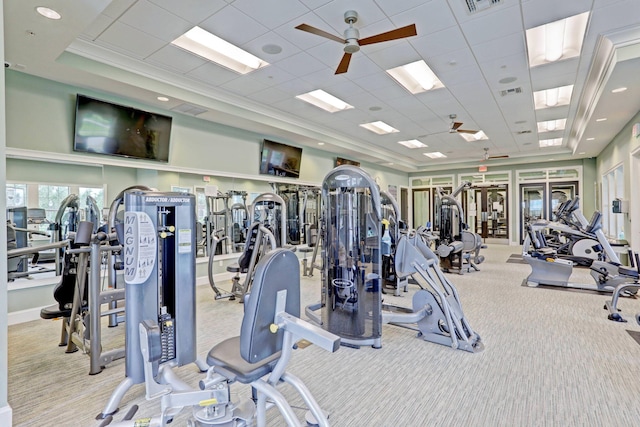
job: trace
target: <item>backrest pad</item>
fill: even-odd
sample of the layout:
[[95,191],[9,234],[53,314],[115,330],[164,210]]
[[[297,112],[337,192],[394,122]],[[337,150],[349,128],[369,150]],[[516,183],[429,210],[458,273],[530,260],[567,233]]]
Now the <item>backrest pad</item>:
[[280,351],[282,347],[283,331],[281,330],[274,334],[270,332],[269,327],[274,321],[276,301],[278,291],[286,289],[287,295],[285,311],[292,316],[300,317],[300,275],[298,259],[294,253],[285,249],[276,249],[263,257],[257,265],[251,293],[245,303],[245,311],[241,327],[240,344],[240,353],[244,360],[250,363],[256,363]]

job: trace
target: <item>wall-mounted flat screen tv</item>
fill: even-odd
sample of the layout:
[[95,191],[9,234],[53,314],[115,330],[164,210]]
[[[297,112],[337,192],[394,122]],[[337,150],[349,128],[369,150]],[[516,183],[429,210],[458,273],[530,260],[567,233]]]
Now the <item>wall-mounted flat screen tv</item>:
[[302,148],[291,146],[264,139],[262,146],[260,164],[260,173],[265,174],[283,177],[288,177],[299,178],[302,153]]
[[74,151],[119,156],[136,159],[141,159],[168,162],[169,156],[171,125],[172,121],[171,117],[149,112],[96,99],[78,94],[76,104]]
[[360,166],[360,162],[355,161],[339,157],[337,157],[336,160],[336,166],[345,165],[351,165],[359,167]]

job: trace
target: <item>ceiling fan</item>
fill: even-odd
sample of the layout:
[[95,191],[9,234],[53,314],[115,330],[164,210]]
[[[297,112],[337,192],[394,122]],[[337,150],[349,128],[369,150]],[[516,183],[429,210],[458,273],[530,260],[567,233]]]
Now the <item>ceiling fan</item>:
[[456,114],[450,114],[449,117],[451,120],[451,125],[449,131],[449,133],[462,133],[475,134],[479,132],[478,130],[474,130],[460,129],[460,127],[464,124],[461,122],[457,122],[454,120],[458,117],[457,116]]
[[486,147],[484,149],[484,155],[482,160],[480,161],[485,161],[489,160],[500,159],[509,158],[509,155],[505,155],[491,156],[489,154],[489,149],[490,148]]
[[415,24],[413,24],[400,28],[361,39],[359,39],[359,30],[352,26],[358,19],[358,15],[356,11],[350,10],[344,13],[344,20],[349,26],[344,32],[344,39],[319,29],[306,24],[301,24],[294,28],[304,31],[330,39],[344,44],[343,50],[345,52],[336,70],[335,74],[341,74],[347,72],[352,54],[358,52],[361,46],[388,41],[404,38],[417,35]]

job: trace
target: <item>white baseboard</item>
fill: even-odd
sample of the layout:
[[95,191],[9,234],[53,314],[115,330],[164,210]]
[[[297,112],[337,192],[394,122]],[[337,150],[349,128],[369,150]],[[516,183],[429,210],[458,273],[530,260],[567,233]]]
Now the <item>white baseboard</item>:
[[[41,319],[40,312],[43,307],[36,307],[32,308],[8,313],[7,317],[8,319],[8,325],[13,325],[27,322],[35,320]],[[0,423],[1,426],[5,424]]]
[[0,407],[0,425],[3,426],[12,426],[12,408],[8,405],[7,405],[3,407]]

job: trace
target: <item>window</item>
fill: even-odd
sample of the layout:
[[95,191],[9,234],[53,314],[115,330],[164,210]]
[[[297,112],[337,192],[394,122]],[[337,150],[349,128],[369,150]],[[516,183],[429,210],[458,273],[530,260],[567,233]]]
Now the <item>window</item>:
[[50,221],[54,222],[58,210],[62,202],[70,193],[69,186],[45,185],[38,185],[38,207],[45,209],[47,218]]
[[8,183],[6,186],[6,207],[9,208],[14,207],[27,206],[28,202],[27,193],[27,184],[12,184]]

